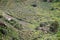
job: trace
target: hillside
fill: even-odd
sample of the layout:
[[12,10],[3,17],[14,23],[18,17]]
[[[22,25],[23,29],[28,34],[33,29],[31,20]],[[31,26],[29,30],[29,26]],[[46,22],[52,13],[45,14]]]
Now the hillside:
[[59,15],[60,11],[60,1],[59,0],[55,0],[51,1],[51,0],[50,1],[46,0],[0,0],[0,40],[60,40],[60,13]]

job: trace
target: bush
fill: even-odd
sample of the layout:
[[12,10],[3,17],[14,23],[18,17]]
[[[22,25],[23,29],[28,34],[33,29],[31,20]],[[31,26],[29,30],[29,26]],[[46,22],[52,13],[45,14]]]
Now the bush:
[[51,23],[50,26],[50,31],[55,33],[55,31],[56,33],[59,26],[58,22],[56,21],[55,21]]
[[0,18],[3,18],[2,14],[1,16],[0,14]]

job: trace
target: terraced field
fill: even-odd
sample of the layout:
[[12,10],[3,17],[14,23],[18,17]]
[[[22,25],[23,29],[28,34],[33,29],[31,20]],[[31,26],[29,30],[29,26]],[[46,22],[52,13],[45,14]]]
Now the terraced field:
[[0,40],[60,40],[60,13],[59,15],[60,11],[60,5],[59,7],[60,3],[60,2],[44,2],[40,0],[2,0],[0,3]]

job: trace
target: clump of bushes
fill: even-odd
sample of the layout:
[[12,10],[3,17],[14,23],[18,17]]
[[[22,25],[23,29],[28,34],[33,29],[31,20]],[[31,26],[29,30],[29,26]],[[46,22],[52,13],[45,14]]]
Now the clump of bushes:
[[1,33],[4,35],[7,35],[7,30],[6,29],[2,29],[1,27],[0,32]]
[[30,6],[37,7],[37,5],[35,4],[33,4]]
[[7,28],[5,24],[0,22],[0,33],[4,35],[7,35],[7,29],[6,31]]
[[50,26],[50,31],[53,32],[57,32],[58,26],[59,28],[59,23],[56,21],[55,21],[51,23]]
[[41,22],[39,27],[36,28],[36,30],[41,30],[46,33],[56,33],[58,29],[59,25],[60,24],[56,21],[52,21],[48,22]]

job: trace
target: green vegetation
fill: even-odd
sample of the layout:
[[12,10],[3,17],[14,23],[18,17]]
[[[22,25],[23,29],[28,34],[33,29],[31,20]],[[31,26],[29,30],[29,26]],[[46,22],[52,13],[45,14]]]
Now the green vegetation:
[[0,40],[60,40],[60,0],[0,0]]

